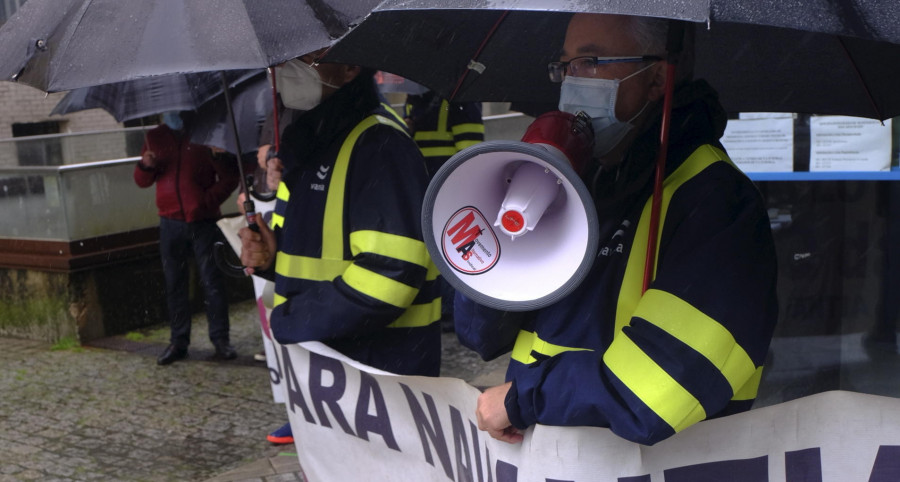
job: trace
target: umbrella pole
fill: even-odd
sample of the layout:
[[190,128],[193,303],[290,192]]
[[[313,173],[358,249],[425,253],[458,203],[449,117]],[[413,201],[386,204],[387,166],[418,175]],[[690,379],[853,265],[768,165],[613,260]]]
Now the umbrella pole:
[[509,10],[502,12],[475,52],[466,69],[459,78],[455,86],[448,99],[448,101],[453,101],[463,84],[469,72],[476,69],[480,74],[484,67],[477,61],[483,49],[509,13]]
[[659,230],[662,192],[662,186],[665,175],[665,169],[671,120],[672,103],[678,54],[681,50],[684,32],[683,25],[672,23],[669,28],[667,43],[667,54],[666,75],[660,135],[660,144],[657,158],[651,209],[651,214],[642,289],[642,293],[646,292],[654,277],[658,234]]
[[232,106],[228,83],[225,76],[224,72],[220,71],[223,93],[226,104],[227,112],[234,137],[237,154],[236,154],[240,180],[240,191],[244,196],[245,200],[243,204],[246,220],[250,229],[259,233],[259,228],[255,221],[255,204],[249,194],[243,167],[242,157],[242,151],[239,139],[238,131]]
[[268,67],[268,71],[270,75],[272,87],[273,120],[273,130],[274,152],[277,154],[280,149],[280,137],[279,118],[277,94],[277,89],[275,72],[274,67]]

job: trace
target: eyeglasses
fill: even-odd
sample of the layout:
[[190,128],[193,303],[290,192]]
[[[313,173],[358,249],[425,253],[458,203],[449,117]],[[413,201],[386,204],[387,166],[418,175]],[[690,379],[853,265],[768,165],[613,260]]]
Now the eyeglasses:
[[610,64],[621,63],[632,63],[664,60],[660,56],[650,55],[638,56],[602,57],[587,56],[577,57],[567,61],[550,62],[548,65],[548,71],[551,82],[561,83],[567,75],[578,77],[593,77],[597,75],[601,66]]

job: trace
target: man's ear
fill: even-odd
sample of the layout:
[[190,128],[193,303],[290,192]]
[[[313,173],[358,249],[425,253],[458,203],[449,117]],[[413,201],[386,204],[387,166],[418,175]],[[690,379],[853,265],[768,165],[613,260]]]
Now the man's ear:
[[662,99],[665,93],[665,89],[666,75],[668,63],[664,61],[660,61],[651,67],[651,76],[648,94],[649,100],[652,102]]

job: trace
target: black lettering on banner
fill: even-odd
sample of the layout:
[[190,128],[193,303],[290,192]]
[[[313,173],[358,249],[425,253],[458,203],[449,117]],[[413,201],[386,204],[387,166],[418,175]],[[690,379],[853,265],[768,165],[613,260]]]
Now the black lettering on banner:
[[[356,406],[355,423],[358,438],[369,441],[368,432],[380,434],[388,447],[399,452],[400,450],[393,433],[389,416],[384,397],[377,381],[371,374],[360,371],[360,389]],[[375,415],[369,415],[370,399],[374,401]]]
[[[346,374],[340,361],[310,351],[309,380],[309,387],[311,402],[315,409],[321,425],[330,428],[330,422],[325,411],[325,404],[329,407],[335,420],[347,434],[355,436],[337,401],[343,396],[346,385]],[[333,374],[333,385],[324,387],[322,374],[327,371]]]
[[292,363],[286,346],[281,346],[281,356],[289,403],[289,408],[292,413],[296,413],[295,407],[299,406],[303,413],[305,420],[309,423],[316,423],[301,392],[298,380],[294,371]]
[[768,481],[768,456],[754,458],[737,460],[727,460],[693,465],[664,470],[664,478],[666,482],[718,482],[726,480],[730,482],[753,482]]
[[[457,482],[474,482],[473,466],[469,449],[465,427],[461,414],[455,407],[450,406],[450,414],[456,460]],[[479,458],[477,451],[475,459]]]
[[[474,455],[476,453],[475,462],[476,466],[475,469],[478,476],[478,482],[484,482],[482,462],[480,455],[480,445],[478,432],[476,424],[470,420],[469,424]],[[490,468],[489,454],[487,451],[487,447],[485,447],[487,462],[485,466]],[[491,474],[488,472],[488,479],[491,480]]]
[[498,459],[496,463],[496,468],[497,482],[516,482],[518,469],[515,465]]
[[431,417],[430,421],[424,412],[415,395],[407,385],[400,383],[402,389],[406,398],[422,444],[425,461],[435,467],[428,441],[430,439],[439,458],[446,475],[452,480],[453,476],[449,452],[435,404],[432,397],[424,392],[423,396]]
[[797,451],[790,451],[785,453],[785,470],[786,482],[822,482],[822,478],[821,457],[820,448],[816,447]]
[[282,378],[282,374],[281,361],[278,356],[278,350],[276,349],[271,351],[275,356],[275,368],[269,367],[268,368],[270,379],[271,384],[276,385],[281,384]]
[[869,482],[891,482],[900,480],[900,446],[879,446],[875,461],[869,478]]

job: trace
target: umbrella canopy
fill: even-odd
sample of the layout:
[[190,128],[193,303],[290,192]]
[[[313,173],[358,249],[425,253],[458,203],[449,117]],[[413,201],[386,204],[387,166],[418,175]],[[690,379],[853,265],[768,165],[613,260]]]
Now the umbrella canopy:
[[20,82],[48,92],[55,92],[164,74],[264,68],[324,47],[344,33],[352,21],[368,13],[378,2],[373,0],[28,0],[0,29],[0,79]]
[[[223,89],[220,72],[201,72],[188,74],[171,74],[81,88],[70,91],[60,100],[51,112],[51,115],[62,115],[89,109],[100,108],[108,112],[119,122],[130,120],[169,111],[194,110],[222,93]],[[225,72],[226,79],[231,87],[261,73],[260,70],[239,70]]]
[[[391,72],[417,82],[457,101],[503,101],[540,103],[555,109],[560,86],[549,81],[545,64],[558,58],[568,20],[572,12],[611,13],[671,18],[696,22],[695,77],[708,80],[719,92],[722,103],[730,112],[769,111],[839,114],[884,119],[900,115],[900,91],[895,85],[900,46],[900,3],[893,0],[811,0],[796,2],[721,0],[684,0],[632,2],[600,1],[595,2],[458,0],[451,7],[443,0],[387,0],[325,53],[324,60],[358,64]],[[378,44],[377,54],[364,46]]]
[[[273,109],[271,87],[265,75],[260,75],[231,89],[233,113],[243,154],[257,151],[259,133],[266,118]],[[224,99],[221,95],[198,107],[191,133],[191,142],[198,144],[221,148],[236,155],[238,142],[235,142],[234,133],[231,127],[227,107]]]

